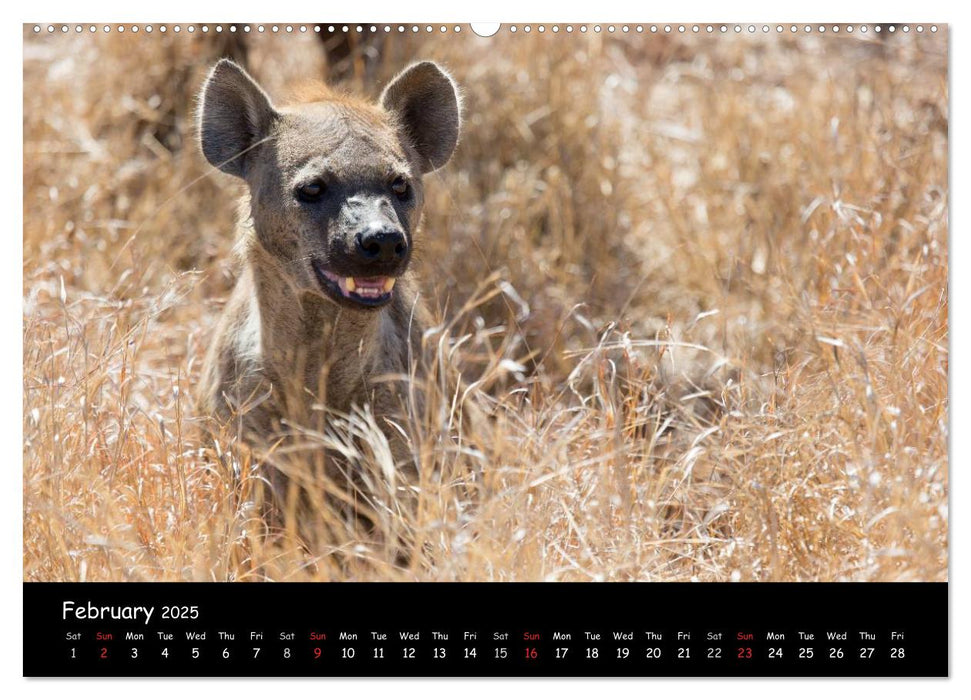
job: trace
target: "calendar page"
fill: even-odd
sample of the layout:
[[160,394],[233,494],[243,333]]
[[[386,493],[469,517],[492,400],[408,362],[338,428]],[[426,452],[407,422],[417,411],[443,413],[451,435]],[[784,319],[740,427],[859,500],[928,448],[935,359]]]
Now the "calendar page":
[[24,676],[948,676],[949,162],[948,25],[928,23],[306,23],[30,23],[23,25],[23,504]]

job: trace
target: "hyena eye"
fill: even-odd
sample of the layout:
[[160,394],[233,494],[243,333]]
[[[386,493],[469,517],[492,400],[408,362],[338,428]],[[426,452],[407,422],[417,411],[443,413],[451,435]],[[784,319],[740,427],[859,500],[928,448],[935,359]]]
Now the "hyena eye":
[[315,202],[319,200],[323,194],[325,188],[323,184],[318,181],[299,186],[296,191],[296,195],[297,199],[303,202]]
[[407,181],[402,177],[398,177],[393,182],[391,186],[393,191],[400,200],[404,200],[408,199],[410,192],[410,187]]

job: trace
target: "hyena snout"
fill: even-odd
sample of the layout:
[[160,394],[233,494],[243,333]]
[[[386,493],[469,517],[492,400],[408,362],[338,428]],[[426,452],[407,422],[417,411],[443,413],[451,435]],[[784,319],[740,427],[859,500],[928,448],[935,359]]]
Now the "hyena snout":
[[383,222],[374,222],[355,236],[355,253],[362,263],[366,264],[374,262],[386,264],[400,263],[406,260],[408,255],[408,243],[402,231],[398,228]]

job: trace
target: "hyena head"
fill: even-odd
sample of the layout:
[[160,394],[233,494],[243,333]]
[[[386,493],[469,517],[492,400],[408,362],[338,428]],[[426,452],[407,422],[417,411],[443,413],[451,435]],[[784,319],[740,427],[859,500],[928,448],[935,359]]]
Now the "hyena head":
[[452,79],[436,64],[422,61],[407,68],[385,88],[377,104],[332,95],[323,100],[284,108],[275,107],[262,89],[242,68],[227,59],[214,66],[201,92],[200,133],[203,153],[213,166],[245,180],[249,187],[252,222],[259,244],[274,257],[291,284],[302,293],[320,294],[344,306],[361,310],[380,307],[391,302],[395,280],[407,271],[423,204],[422,176],[446,164],[457,144],[460,122],[458,93]]

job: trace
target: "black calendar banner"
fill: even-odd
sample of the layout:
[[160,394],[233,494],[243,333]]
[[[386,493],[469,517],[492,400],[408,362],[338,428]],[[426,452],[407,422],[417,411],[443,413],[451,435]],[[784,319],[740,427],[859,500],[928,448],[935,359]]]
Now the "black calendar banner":
[[946,583],[749,583],[727,584],[616,583],[443,583],[439,584],[379,583],[209,584],[25,583],[25,676],[538,676],[822,676],[948,676],[948,589]]

